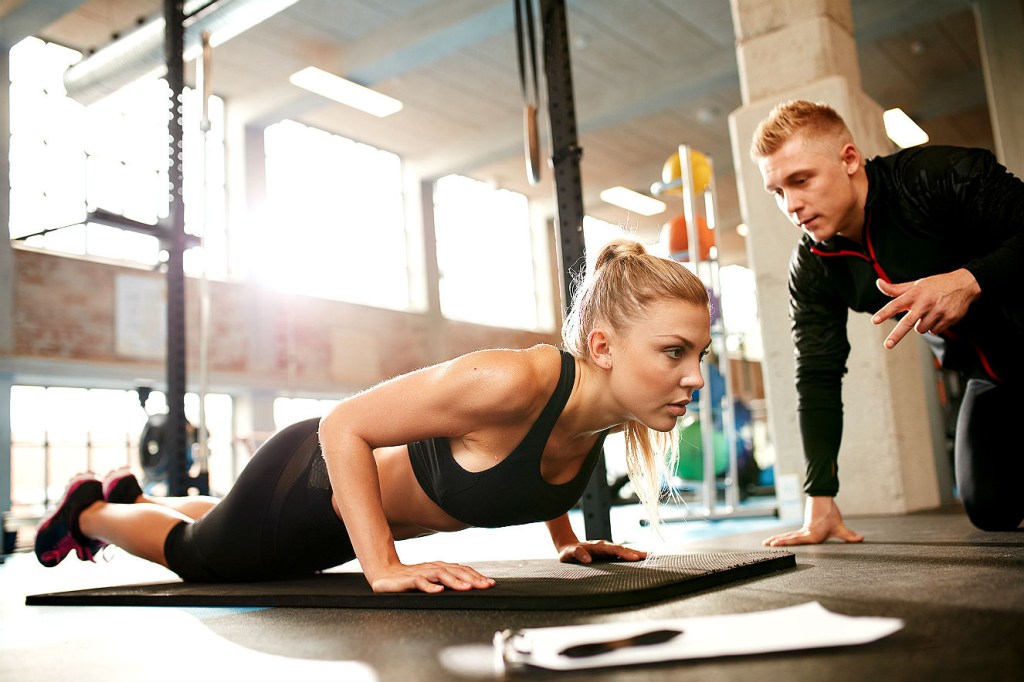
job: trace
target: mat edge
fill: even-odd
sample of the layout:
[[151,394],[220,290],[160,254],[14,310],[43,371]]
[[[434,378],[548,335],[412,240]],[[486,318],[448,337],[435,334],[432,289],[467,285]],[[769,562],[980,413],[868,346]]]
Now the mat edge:
[[[487,610],[554,611],[613,609],[652,603],[689,595],[724,584],[762,576],[796,566],[796,554],[776,549],[781,555],[735,566],[727,570],[689,579],[681,591],[677,586],[683,583],[670,583],[630,592],[562,596],[557,601],[557,607],[552,607],[552,595],[535,596],[491,595],[483,605],[463,593],[452,591],[435,594],[404,593],[385,600],[372,593],[347,597],[344,606],[325,602],[323,595],[292,595],[274,604],[239,604],[236,595],[193,595],[186,597],[172,594],[140,597],[133,595],[90,596],[82,593],[105,588],[94,588],[74,591],[27,595],[25,604],[31,606],[119,606],[202,608],[329,608],[419,610]],[[133,587],[141,587],[182,584],[162,582],[158,583],[141,583]]]

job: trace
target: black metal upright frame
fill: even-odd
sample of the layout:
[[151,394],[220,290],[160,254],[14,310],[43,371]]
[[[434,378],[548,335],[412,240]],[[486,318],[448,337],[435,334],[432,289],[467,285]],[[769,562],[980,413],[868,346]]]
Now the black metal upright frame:
[[166,76],[170,92],[168,185],[169,197],[168,233],[165,242],[168,254],[167,269],[167,322],[166,371],[168,416],[162,445],[166,450],[168,459],[167,480],[168,496],[180,496],[187,494],[189,480],[186,451],[189,444],[184,406],[186,387],[186,347],[185,284],[183,259],[186,243],[184,223],[183,176],[182,154],[183,150],[184,39],[184,0],[164,0]]
[[[586,266],[583,233],[584,211],[580,167],[582,151],[578,143],[565,0],[539,0],[543,51],[543,59],[551,150],[551,164],[554,175],[556,202],[556,242],[561,264],[561,286],[565,308],[571,305],[577,276]],[[610,494],[605,463],[601,456],[582,498],[586,537],[590,539],[611,539]]]
[[[189,482],[185,451],[188,443],[184,405],[186,386],[186,341],[184,256],[185,246],[182,156],[183,151],[184,35],[184,0],[164,0],[165,54],[170,95],[168,184],[170,192],[167,247],[167,385],[168,427],[164,444],[169,453],[168,495],[186,495]],[[561,287],[564,305],[568,307],[573,299],[576,277],[585,266],[583,227],[584,212],[580,171],[581,148],[578,143],[565,0],[539,0],[552,167],[555,182],[557,247],[561,265]],[[587,539],[611,538],[610,495],[605,464],[601,457],[582,498]]]

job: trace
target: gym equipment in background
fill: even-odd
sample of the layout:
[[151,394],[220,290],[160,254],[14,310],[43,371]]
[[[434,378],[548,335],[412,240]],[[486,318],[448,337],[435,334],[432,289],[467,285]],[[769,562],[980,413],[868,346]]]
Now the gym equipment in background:
[[[676,151],[664,163],[662,171],[662,184],[659,189],[660,193],[664,194],[681,196],[684,191],[680,161],[680,152]],[[688,154],[691,162],[693,192],[699,195],[704,193],[709,187],[712,177],[712,168],[709,158],[701,152],[691,149]]]
[[[653,195],[679,196],[682,200],[682,214],[667,225],[666,238],[672,257],[685,263],[706,285],[711,303],[711,354],[702,367],[705,385],[691,405],[700,416],[696,429],[689,432],[688,442],[700,446],[702,475],[698,477],[700,508],[685,507],[679,511],[679,520],[690,518],[713,519],[740,516],[761,516],[777,514],[777,504],[740,507],[741,488],[736,416],[727,344],[728,335],[721,309],[721,285],[715,228],[717,212],[713,161],[710,157],[681,143],[662,167],[662,181],[653,183],[650,189]],[[720,433],[718,443],[724,443],[727,453],[727,465],[723,479],[724,501],[719,503],[718,489],[719,467],[716,462],[716,435]],[[664,521],[677,520],[666,513]],[[672,249],[674,236],[674,245],[686,248]],[[685,231],[686,240],[679,233]]]
[[[540,150],[538,120],[538,108],[539,96],[537,64],[538,60],[533,12],[533,0],[515,0],[516,44],[521,92],[524,105],[524,148],[528,182],[532,185],[537,185],[540,180]],[[524,42],[524,33],[527,38]]]
[[[537,0],[539,23],[536,42],[541,46],[549,145],[551,154],[549,161],[554,180],[555,206],[556,249],[561,267],[559,280],[563,309],[567,309],[573,299],[576,276],[586,265],[583,232],[584,207],[580,163],[583,151],[578,140],[565,0]],[[586,539],[608,539],[612,537],[610,516],[611,498],[605,459],[601,456],[581,499]]]
[[[143,472],[143,478],[142,485],[147,492],[151,492],[155,485],[166,482],[170,463],[167,432],[167,413],[157,413],[149,416],[143,430],[139,443],[139,459]],[[195,428],[189,423],[187,427],[188,438],[186,442],[185,464],[189,469],[193,464],[192,449],[197,443]]]
[[151,390],[150,386],[140,385],[135,389],[139,397],[140,404],[147,415],[147,420],[139,439],[139,463],[143,471],[142,486],[147,493],[152,493],[157,485],[168,484],[172,467],[184,463],[185,473],[185,491],[193,487],[202,495],[209,495],[209,475],[205,459],[200,460],[200,470],[194,476],[190,471],[194,464],[193,449],[198,443],[196,428],[186,420],[186,440],[183,453],[177,457],[172,456],[175,440],[169,436],[168,413],[150,414],[146,407]]
[[[660,240],[666,247],[674,259],[682,261],[689,260],[689,232],[685,214],[680,213],[663,225]],[[715,234],[708,224],[706,218],[702,215],[697,215],[697,222],[698,242],[701,261],[708,261],[712,256],[711,249],[716,247]]]

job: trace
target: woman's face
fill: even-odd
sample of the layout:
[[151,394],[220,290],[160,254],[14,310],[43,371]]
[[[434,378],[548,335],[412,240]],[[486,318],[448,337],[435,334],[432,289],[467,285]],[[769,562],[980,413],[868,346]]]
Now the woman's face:
[[611,366],[610,380],[613,394],[626,414],[655,430],[663,432],[670,431],[685,412],[693,392],[704,385],[700,364],[710,344],[710,316],[708,307],[674,299],[661,299],[649,305],[644,316],[634,321],[631,327],[612,336],[610,340]]

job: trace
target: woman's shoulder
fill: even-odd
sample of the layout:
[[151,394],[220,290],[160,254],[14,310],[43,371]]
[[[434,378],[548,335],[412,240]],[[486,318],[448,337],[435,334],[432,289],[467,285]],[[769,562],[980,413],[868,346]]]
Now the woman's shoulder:
[[467,390],[479,392],[478,398],[490,403],[486,409],[507,413],[514,413],[532,410],[538,400],[548,398],[558,381],[561,370],[561,352],[554,346],[547,344],[540,344],[524,349],[495,349],[470,352],[451,361],[446,373]]

